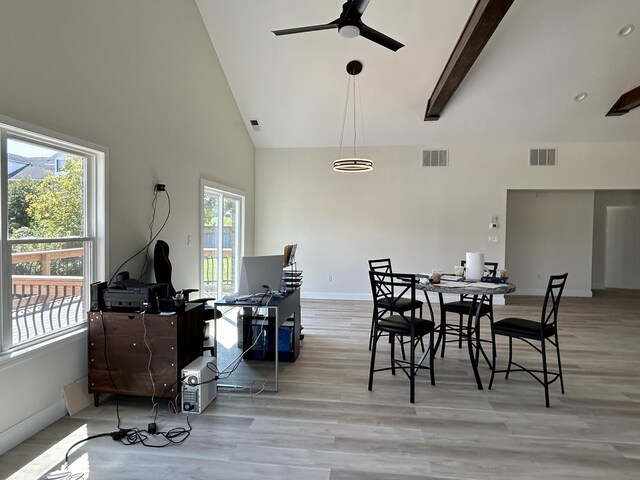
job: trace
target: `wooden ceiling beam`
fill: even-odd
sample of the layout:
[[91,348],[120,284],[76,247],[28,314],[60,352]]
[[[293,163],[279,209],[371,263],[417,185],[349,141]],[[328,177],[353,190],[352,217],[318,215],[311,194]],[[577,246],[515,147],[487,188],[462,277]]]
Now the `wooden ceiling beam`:
[[639,86],[623,94],[610,109],[606,116],[619,116],[623,115],[627,113],[632,109],[640,105],[640,86]]
[[430,121],[437,120],[479,55],[512,4],[515,0],[478,0],[438,81],[428,101],[424,121]]

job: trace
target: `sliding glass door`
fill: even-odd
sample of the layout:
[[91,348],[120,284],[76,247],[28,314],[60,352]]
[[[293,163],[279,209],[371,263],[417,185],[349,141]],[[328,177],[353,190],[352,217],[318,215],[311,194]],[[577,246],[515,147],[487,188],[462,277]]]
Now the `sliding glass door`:
[[201,278],[201,291],[204,296],[218,298],[237,291],[240,267],[244,244],[244,197],[243,193],[203,180],[202,184],[201,243],[202,247],[201,258],[202,271]]

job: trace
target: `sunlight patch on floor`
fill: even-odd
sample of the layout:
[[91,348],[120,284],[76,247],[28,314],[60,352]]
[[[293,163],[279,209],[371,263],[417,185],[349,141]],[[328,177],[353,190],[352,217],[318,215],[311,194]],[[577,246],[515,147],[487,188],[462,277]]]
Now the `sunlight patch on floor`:
[[225,313],[220,319],[216,320],[217,326],[218,343],[222,345],[224,348],[229,349],[236,344],[238,339],[237,330],[237,316],[239,309],[235,308]]
[[[74,444],[88,437],[87,428],[85,424],[57,442],[44,452],[17,471],[6,480],[23,480],[27,478],[33,479],[44,478],[56,478],[55,475],[51,476],[45,476],[48,472],[64,470],[62,466],[64,463],[66,451]],[[79,458],[74,460],[68,468],[68,472],[79,473],[84,473],[88,472],[88,459],[85,453]]]

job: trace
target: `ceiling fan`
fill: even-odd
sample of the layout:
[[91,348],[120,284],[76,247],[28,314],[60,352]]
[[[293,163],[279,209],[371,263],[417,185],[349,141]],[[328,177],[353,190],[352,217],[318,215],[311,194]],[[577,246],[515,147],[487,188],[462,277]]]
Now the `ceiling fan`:
[[293,28],[273,31],[276,36],[337,28],[340,35],[346,38],[353,38],[359,35],[380,45],[395,51],[404,46],[403,44],[364,24],[361,20],[361,18],[370,0],[348,0],[343,4],[341,16],[330,23],[310,26]]

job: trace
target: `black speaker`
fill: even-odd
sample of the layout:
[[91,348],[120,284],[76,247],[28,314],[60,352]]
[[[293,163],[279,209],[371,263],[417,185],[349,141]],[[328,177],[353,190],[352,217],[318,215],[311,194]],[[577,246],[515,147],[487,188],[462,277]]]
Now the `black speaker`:
[[90,285],[90,311],[101,311],[105,309],[104,296],[104,292],[107,286],[107,282],[104,281],[100,282],[95,282]]

